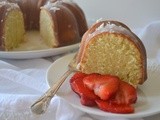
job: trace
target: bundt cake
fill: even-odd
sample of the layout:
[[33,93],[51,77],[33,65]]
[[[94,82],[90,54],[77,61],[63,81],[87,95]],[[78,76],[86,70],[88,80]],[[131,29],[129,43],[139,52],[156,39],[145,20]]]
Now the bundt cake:
[[82,39],[79,51],[77,57],[77,69],[78,69],[83,73],[89,74],[94,73],[98,73],[103,75],[108,74],[114,75],[136,87],[138,84],[142,84],[147,78],[147,70],[146,51],[144,46],[140,39],[124,24],[120,22],[116,21],[109,21],[105,20],[107,21],[100,21],[96,23],[86,32],[82,38]]
[[82,10],[76,3],[63,0],[2,0],[0,3],[0,15],[1,13],[0,20],[0,50],[3,50],[8,51],[19,46],[20,43],[24,40],[24,36],[27,31],[36,30],[40,31],[40,34],[44,40],[46,44],[50,47],[58,47],[62,46],[69,45],[80,42],[82,36],[87,29],[87,23],[85,17],[85,16]]

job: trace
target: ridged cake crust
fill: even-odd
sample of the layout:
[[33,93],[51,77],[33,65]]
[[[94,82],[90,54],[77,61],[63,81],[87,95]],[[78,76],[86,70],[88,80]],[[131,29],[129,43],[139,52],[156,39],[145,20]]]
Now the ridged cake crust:
[[[54,47],[67,45],[80,42],[80,38],[78,26],[77,22],[72,12],[65,6],[62,4],[66,4],[65,3],[58,1],[57,2],[48,4],[41,8],[41,15],[43,11],[44,12],[52,19],[51,25],[47,27],[52,27],[53,32],[55,31],[54,35],[56,39],[56,44],[53,45]],[[43,32],[42,30],[43,28],[40,29],[42,35],[43,37]],[[44,22],[43,24],[45,24]]]
[[[120,22],[116,21],[100,21],[92,26],[84,35],[82,39],[78,55],[77,56],[77,61],[78,65],[77,68],[81,71],[89,74],[94,72],[102,74],[111,74],[119,76],[122,79],[126,81],[135,86],[137,86],[137,84],[142,84],[147,78],[147,62],[146,51],[144,46],[140,39],[124,24]],[[98,61],[103,61],[103,63],[95,63]],[[108,67],[104,64],[107,64],[112,67]],[[95,64],[90,64],[89,62],[93,62]],[[91,56],[94,56],[91,61]],[[102,52],[102,49],[106,51]],[[107,68],[103,68],[104,65]],[[129,66],[133,66],[130,69]],[[100,66],[102,68],[97,68]],[[102,65],[97,65],[97,64],[101,64]],[[129,76],[134,76],[132,77]]]
[[73,2],[71,2],[67,1],[69,2],[65,1],[67,2],[62,2],[62,5],[67,7],[74,15],[78,24],[79,31],[80,37],[82,37],[84,33],[85,33],[88,28],[86,18],[85,20],[85,16],[82,10],[77,4]]
[[[63,1],[58,1],[54,2],[50,1],[51,3],[46,4],[45,6],[41,7],[41,16],[40,14],[41,18],[43,14],[44,13],[51,18],[53,22],[51,23],[53,28],[51,30],[57,31],[55,33],[53,32],[51,33],[55,34],[50,36],[55,36],[56,41],[54,45],[51,41],[52,40],[48,40],[48,43],[53,46],[55,47],[67,45],[77,43],[81,41],[81,38],[88,28],[84,13],[83,12],[82,10],[76,3],[62,0]],[[41,36],[47,36],[43,34],[43,29],[40,29],[40,30],[43,35]],[[47,21],[48,18],[47,18],[43,20],[46,21]],[[64,23],[64,19],[65,17],[65,21]],[[46,27],[48,24],[47,22]],[[39,21],[42,22],[44,21]],[[50,27],[49,25],[48,27]]]

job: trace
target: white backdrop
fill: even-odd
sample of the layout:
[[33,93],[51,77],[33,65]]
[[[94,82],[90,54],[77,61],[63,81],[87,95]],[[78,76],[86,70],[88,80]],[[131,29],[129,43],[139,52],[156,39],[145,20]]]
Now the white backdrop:
[[73,0],[76,2],[81,6],[85,13],[88,20],[93,22],[95,20],[100,18],[109,19],[119,20],[119,21],[123,22],[132,28],[143,27],[147,24],[153,21],[160,20],[160,0]]

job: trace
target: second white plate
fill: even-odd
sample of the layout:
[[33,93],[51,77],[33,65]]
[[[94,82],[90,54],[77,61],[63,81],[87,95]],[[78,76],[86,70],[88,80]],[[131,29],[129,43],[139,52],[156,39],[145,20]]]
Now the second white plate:
[[[63,98],[69,103],[73,106],[85,112],[96,115],[108,117],[114,117],[133,118],[144,117],[156,114],[156,113],[160,113],[160,86],[159,88],[160,82],[159,77],[160,69],[160,65],[157,64],[151,61],[148,61],[148,78],[146,82],[143,85],[139,86],[138,93],[138,100],[136,104],[135,105],[135,113],[131,114],[117,114],[106,112],[103,111],[95,107],[88,107],[81,105],[80,101],[79,96],[72,91],[70,87],[69,80],[70,76],[61,87],[57,94],[59,96]],[[46,78],[49,86],[52,86],[63,74],[67,69],[67,66],[70,60],[73,58],[74,54],[70,54],[61,58],[56,61],[49,67]]]

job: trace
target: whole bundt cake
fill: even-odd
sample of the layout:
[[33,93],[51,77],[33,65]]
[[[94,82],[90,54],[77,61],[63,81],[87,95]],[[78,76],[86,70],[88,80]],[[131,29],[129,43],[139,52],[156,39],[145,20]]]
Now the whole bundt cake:
[[147,79],[147,62],[146,51],[144,46],[140,39],[124,24],[120,22],[116,21],[109,21],[105,20],[107,21],[101,21],[94,24],[84,35],[82,39],[79,51],[77,57],[77,64],[78,62],[77,68],[82,72],[87,74],[96,73],[103,74],[101,75],[109,74],[118,76],[121,79],[129,83],[134,86],[138,86],[136,85],[141,84]]
[[82,10],[76,3],[63,0],[2,0],[0,3],[0,50],[3,50],[8,51],[19,46],[20,43],[24,40],[24,36],[27,31],[36,30],[40,31],[40,34],[44,40],[46,44],[50,47],[58,47],[62,46],[69,45],[80,42],[82,36],[87,29],[87,23],[85,17],[85,16]]

